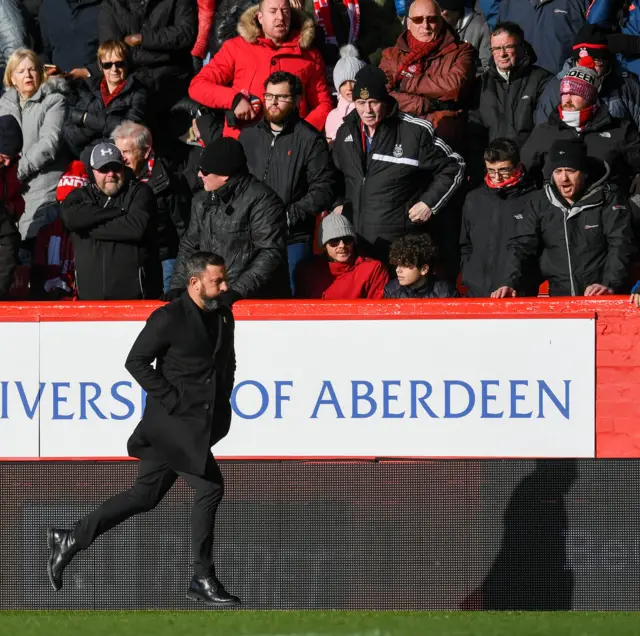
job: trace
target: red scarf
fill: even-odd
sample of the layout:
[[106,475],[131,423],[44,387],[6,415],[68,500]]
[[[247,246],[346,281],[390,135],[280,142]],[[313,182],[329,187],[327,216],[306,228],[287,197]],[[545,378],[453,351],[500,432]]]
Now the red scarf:
[[488,174],[485,175],[485,182],[488,187],[494,189],[502,189],[512,187],[518,184],[522,179],[524,175],[524,168],[522,164],[519,164],[516,168],[514,172],[512,177],[506,180],[499,183],[494,183],[490,178]]
[[411,33],[407,31],[407,40],[410,50],[405,60],[400,66],[394,78],[392,85],[396,87],[403,77],[403,76],[412,77],[417,74],[421,74],[423,66],[422,61],[431,53],[440,46],[443,40],[444,33],[441,33],[434,41],[423,43],[418,41]]
[[152,150],[147,160],[147,165],[146,169],[142,175],[137,179],[141,182],[145,183],[151,178],[153,170],[155,163],[155,155]]
[[583,128],[588,122],[592,120],[597,110],[597,103],[591,106],[576,112],[568,110],[566,114],[563,110],[561,104],[558,108],[560,119],[570,126],[579,130]]
[[[337,40],[332,23],[330,7],[330,0],[313,0],[314,12],[318,23],[323,29],[325,33],[327,41],[337,45]],[[349,16],[350,24],[348,43],[352,43],[358,40],[360,24],[360,9],[359,0],[342,0]]]
[[115,89],[110,94],[107,83],[106,78],[103,78],[100,85],[100,91],[103,102],[106,107],[112,101],[121,93],[124,88],[126,82],[124,81],[117,85]]

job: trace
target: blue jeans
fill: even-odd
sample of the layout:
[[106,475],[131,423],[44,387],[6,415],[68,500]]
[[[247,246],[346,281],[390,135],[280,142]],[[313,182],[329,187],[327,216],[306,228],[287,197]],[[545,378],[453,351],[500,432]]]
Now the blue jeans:
[[175,258],[170,258],[162,261],[163,281],[163,290],[166,294],[169,290],[170,284],[174,269],[176,260]]
[[295,272],[298,264],[313,257],[313,251],[311,241],[306,242],[300,242],[288,245],[288,257],[290,281],[292,293],[295,296]]

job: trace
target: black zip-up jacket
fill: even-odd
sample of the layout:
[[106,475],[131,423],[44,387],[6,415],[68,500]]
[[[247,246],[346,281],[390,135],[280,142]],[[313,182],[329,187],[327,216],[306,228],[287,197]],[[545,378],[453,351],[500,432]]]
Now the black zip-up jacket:
[[185,289],[188,283],[184,265],[190,255],[199,250],[210,251],[220,255],[225,261],[230,288],[245,298],[276,298],[291,297],[286,250],[286,214],[283,203],[270,188],[250,174],[232,177],[223,187],[213,192],[203,191],[194,197],[189,228],[182,238],[171,284],[171,289]]
[[582,139],[586,146],[588,155],[606,163],[611,171],[610,180],[618,185],[626,194],[631,178],[640,171],[640,136],[633,122],[612,117],[604,105],[600,105],[592,119],[579,131],[563,122],[556,110],[551,114],[547,123],[536,126],[521,151],[521,159],[527,170],[528,174],[539,182],[550,176],[544,168],[546,156],[555,140],[565,140]]
[[105,107],[100,90],[101,77],[96,79],[82,91],[78,101],[71,111],[68,118],[63,127],[63,134],[68,147],[78,158],[89,143],[95,140],[107,139],[116,127],[126,120],[140,123],[144,123],[147,103],[147,90],[134,76],[130,76],[125,81],[124,89]]
[[165,160],[157,156],[150,177],[146,182],[153,192],[156,198],[158,213],[157,220],[159,253],[160,261],[177,257],[180,240],[185,233],[189,223],[192,196],[186,180],[171,172]]
[[393,109],[376,130],[368,153],[363,149],[361,121],[355,109],[346,117],[336,136],[333,149],[333,159],[336,166],[345,177],[345,200],[343,213],[352,221],[361,246],[368,254],[387,260],[388,244],[406,233],[427,231],[429,224],[412,223],[407,212],[418,201],[425,203],[435,214],[439,214],[463,182],[465,166],[463,159],[435,134],[431,123],[398,111],[395,99]]
[[157,219],[157,206],[152,190],[146,184],[138,182],[131,171],[126,169],[123,186],[115,196],[109,197],[91,183],[70,193],[61,205],[61,220],[71,233],[75,254],[76,282],[80,300],[132,300],[146,298],[158,298],[162,289],[161,269],[158,256]]
[[136,75],[149,89],[157,92],[159,98],[163,98],[163,91],[168,90],[174,92],[185,84],[193,74],[191,51],[197,35],[197,12],[195,0],[103,0],[98,21],[99,40],[102,43],[108,40],[123,40],[128,34],[142,34],[142,43],[130,49]]
[[315,128],[300,118],[297,112],[292,114],[279,134],[275,137],[266,119],[258,124],[244,129],[239,138],[245,150],[250,173],[270,187],[284,202],[287,214],[288,240],[290,244],[309,240],[314,234],[317,215],[330,208],[335,198],[333,173],[326,140]]
[[20,235],[15,225],[11,219],[4,205],[0,201],[0,300],[4,297],[10,289],[14,272],[18,262],[18,248],[20,241]]
[[529,136],[535,125],[536,105],[552,75],[547,70],[535,65],[536,57],[531,47],[527,45],[527,53],[519,65],[510,72],[508,81],[501,76],[492,58],[489,69],[477,79],[474,108],[470,111],[469,124],[470,134],[480,137],[479,146],[483,151],[489,141],[498,138],[509,138],[522,146]]
[[590,185],[580,200],[571,206],[561,197],[552,183],[546,183],[543,190],[534,194],[529,202],[530,209],[522,229],[509,241],[507,265],[502,285],[519,289],[523,275],[523,264],[540,254],[539,261],[541,274],[549,283],[549,295],[554,296],[581,296],[590,284],[603,284],[618,294],[628,290],[628,270],[630,261],[635,252],[628,202],[615,185],[607,183],[609,172],[607,165],[590,168],[590,173],[601,177]]
[[398,279],[393,279],[386,284],[384,291],[384,299],[408,299],[431,298],[452,298],[459,297],[458,291],[447,281],[436,279],[432,277],[428,277],[424,285],[418,288],[400,285]]
[[[508,256],[507,246],[511,237],[520,232],[530,208],[528,202],[535,191],[533,185],[525,180],[513,187],[494,189],[484,184],[468,194],[463,207],[460,241],[462,282],[467,287],[467,297],[488,297],[501,285]],[[537,295],[540,282],[536,267],[531,267],[531,263],[526,263],[527,271],[523,272],[521,287],[517,290],[519,296],[533,296]]]

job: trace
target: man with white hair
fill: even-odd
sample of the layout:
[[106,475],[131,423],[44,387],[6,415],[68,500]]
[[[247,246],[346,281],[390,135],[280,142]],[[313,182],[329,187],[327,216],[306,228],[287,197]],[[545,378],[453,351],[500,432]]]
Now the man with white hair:
[[168,291],[177,255],[180,240],[188,225],[190,216],[191,194],[187,183],[172,171],[165,160],[157,156],[153,149],[153,140],[150,130],[143,125],[130,121],[126,121],[114,129],[111,137],[114,143],[121,152],[125,165],[133,171],[137,179],[150,187],[155,195],[158,211],[157,219],[159,255],[162,266],[164,292]]

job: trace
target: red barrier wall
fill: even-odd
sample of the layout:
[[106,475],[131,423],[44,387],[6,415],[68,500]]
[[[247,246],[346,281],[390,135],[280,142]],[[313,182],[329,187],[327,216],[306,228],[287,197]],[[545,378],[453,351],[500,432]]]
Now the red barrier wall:
[[[640,458],[640,373],[640,310],[631,306],[627,296],[589,299],[519,299],[497,300],[473,299],[413,301],[350,301],[336,302],[272,301],[266,302],[244,301],[233,306],[237,320],[351,320],[414,318],[431,319],[462,318],[466,319],[501,318],[517,319],[535,317],[596,317],[596,414],[597,458]],[[144,320],[159,303],[143,302],[79,303],[0,303],[0,321],[55,321]]]

